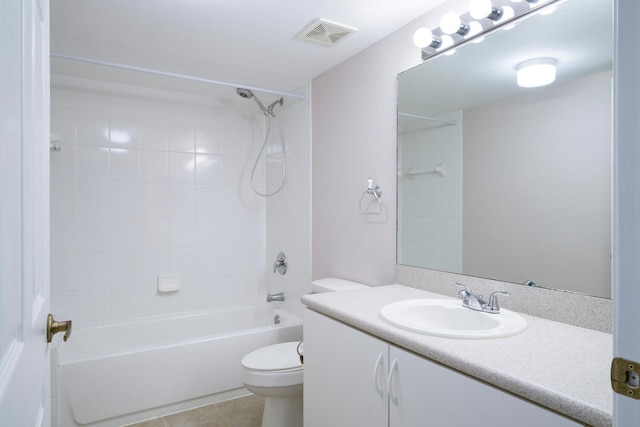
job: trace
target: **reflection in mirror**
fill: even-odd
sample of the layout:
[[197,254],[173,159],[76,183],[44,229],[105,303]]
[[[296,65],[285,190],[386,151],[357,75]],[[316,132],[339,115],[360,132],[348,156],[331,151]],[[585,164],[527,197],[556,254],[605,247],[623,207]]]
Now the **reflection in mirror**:
[[[421,65],[398,75],[398,263],[518,283],[532,281],[541,286],[610,298],[611,214],[611,122],[612,2],[608,0],[569,0],[558,4],[554,13],[533,15],[519,21],[515,28],[495,32],[479,43],[465,43],[452,55],[436,55]],[[555,82],[543,87],[525,88],[516,85],[516,67],[522,62],[537,58],[551,58],[558,64]]]

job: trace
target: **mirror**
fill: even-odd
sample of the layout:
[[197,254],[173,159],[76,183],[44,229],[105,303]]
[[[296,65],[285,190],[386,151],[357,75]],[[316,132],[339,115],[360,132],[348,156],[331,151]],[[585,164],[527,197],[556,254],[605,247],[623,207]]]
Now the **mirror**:
[[[608,0],[569,0],[548,6],[557,8],[553,13],[532,15],[518,21],[514,28],[495,31],[478,43],[468,42],[458,47],[453,55],[438,54],[398,76],[398,220],[397,263],[517,283],[524,283],[611,298],[611,212],[612,59],[613,51],[612,2]],[[534,88],[521,88],[516,83],[516,65],[533,58],[554,58],[557,62],[557,78],[551,85]]]

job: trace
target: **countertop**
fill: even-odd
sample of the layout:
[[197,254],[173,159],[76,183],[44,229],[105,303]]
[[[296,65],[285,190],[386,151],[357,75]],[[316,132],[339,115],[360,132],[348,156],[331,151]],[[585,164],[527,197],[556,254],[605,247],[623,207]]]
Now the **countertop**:
[[609,379],[613,345],[611,334],[596,331],[523,314],[528,323],[527,330],[517,335],[505,338],[476,340],[454,339],[429,336],[402,330],[387,323],[380,317],[379,311],[386,304],[404,299],[433,298],[452,299],[442,295],[400,285],[391,285],[349,291],[304,295],[302,301],[309,309],[328,316],[403,348],[469,375],[591,426],[612,426],[613,394]]

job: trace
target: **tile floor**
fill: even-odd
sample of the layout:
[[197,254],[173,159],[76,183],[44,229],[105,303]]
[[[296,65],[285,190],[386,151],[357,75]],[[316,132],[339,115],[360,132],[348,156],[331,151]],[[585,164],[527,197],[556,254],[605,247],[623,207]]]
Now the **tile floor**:
[[250,395],[206,406],[137,423],[128,425],[127,427],[260,427],[264,405],[264,398],[254,395]]

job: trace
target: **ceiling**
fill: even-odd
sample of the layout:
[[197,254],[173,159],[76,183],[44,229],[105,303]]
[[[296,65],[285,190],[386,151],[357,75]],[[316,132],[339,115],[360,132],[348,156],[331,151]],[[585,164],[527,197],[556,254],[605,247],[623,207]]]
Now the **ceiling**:
[[[445,0],[170,0],[56,0],[51,3],[51,52],[183,74],[240,85],[282,91],[300,91],[302,85],[434,8]],[[130,79],[144,81],[148,76],[132,76],[108,67],[84,64],[66,59],[52,58],[52,73],[120,81]],[[357,32],[332,47],[299,40],[298,35],[319,18],[356,28]]]

